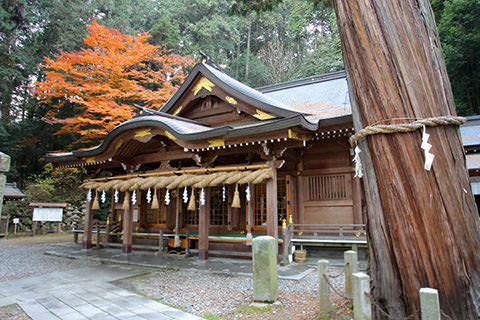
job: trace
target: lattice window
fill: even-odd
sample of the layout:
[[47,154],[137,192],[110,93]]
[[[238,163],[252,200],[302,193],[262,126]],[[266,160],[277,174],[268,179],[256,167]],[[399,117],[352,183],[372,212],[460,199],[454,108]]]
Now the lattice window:
[[[165,191],[163,190],[157,190],[157,197],[159,205],[159,209],[151,209],[151,203],[146,205],[145,220],[146,224],[150,225],[154,225],[165,224],[166,222],[166,216],[167,218],[166,209],[167,209],[164,202],[165,195]],[[152,193],[152,199],[153,197],[153,191]]]
[[258,226],[266,226],[266,219],[267,221],[266,212],[266,185],[265,183],[255,184],[255,196],[254,200],[255,200],[253,208],[254,208],[254,217],[255,225]]
[[228,225],[228,201],[222,202],[222,187],[215,187],[211,188],[210,199],[210,225]]
[[[255,184],[255,193],[253,209],[254,209],[254,222],[256,226],[266,226],[267,220],[266,207],[267,209],[266,198],[266,183]],[[279,177],[277,180],[277,202],[278,224],[281,225],[283,219],[287,219],[287,183],[285,177]]]
[[325,175],[323,176],[311,176],[307,177],[306,182],[307,183],[306,194],[307,201],[337,200],[343,200],[347,198],[346,175]]

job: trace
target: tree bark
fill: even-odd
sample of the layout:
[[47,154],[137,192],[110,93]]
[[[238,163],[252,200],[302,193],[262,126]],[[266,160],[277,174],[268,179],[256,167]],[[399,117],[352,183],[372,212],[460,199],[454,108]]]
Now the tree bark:
[[[421,132],[372,135],[359,142],[365,176],[363,180],[368,209],[367,222],[373,297],[375,301],[373,308],[374,318],[385,318],[379,307],[394,317],[407,317],[420,318],[418,290],[424,286],[439,289],[441,310],[453,319],[478,319],[480,304],[480,224],[474,199],[470,189],[464,154],[457,128],[450,125],[433,128],[427,128],[435,157],[431,171],[424,170],[424,156],[421,146]],[[428,0],[403,0],[399,1],[371,0],[335,0],[335,7],[349,83],[355,129],[399,118],[412,119],[456,115],[451,88],[447,75],[432,11]]]

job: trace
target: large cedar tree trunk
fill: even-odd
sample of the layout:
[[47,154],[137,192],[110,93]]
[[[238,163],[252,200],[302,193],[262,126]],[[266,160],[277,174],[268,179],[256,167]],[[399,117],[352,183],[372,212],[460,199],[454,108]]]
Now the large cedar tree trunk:
[[[373,297],[382,308],[394,317],[419,316],[418,290],[424,286],[439,289],[441,310],[454,319],[476,319],[479,313],[480,281],[480,224],[475,202],[470,190],[464,154],[457,127],[443,126],[427,129],[435,158],[431,172],[424,169],[424,156],[421,148],[421,131],[387,135],[379,134],[367,137],[359,143],[364,170],[364,184],[368,208],[367,221]],[[397,118],[425,118],[456,114],[451,88],[447,75],[432,11],[428,0],[335,0],[335,6],[349,81],[355,130],[386,120]],[[374,318],[385,318],[377,307],[373,307]]]

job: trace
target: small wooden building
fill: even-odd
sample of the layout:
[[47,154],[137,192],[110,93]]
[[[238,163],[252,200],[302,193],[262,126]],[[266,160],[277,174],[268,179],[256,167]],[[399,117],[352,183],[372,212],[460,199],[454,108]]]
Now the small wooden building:
[[[123,253],[132,251],[133,234],[190,234],[193,247],[202,259],[208,258],[208,249],[242,250],[249,236],[267,234],[277,238],[285,219],[301,224],[362,224],[362,193],[359,179],[354,179],[353,154],[347,139],[354,133],[345,72],[339,72],[253,89],[232,78],[210,60],[206,59],[196,65],[184,83],[159,111],[138,107],[138,115],[114,128],[97,147],[60,154],[47,154],[46,159],[59,167],[83,167],[91,177],[83,186],[90,190],[83,243],[84,248],[91,248],[92,226],[92,206],[103,197],[112,197],[112,204],[109,225],[122,233],[122,238],[111,236],[109,241],[122,241]],[[214,242],[208,240],[215,236],[227,240]]]

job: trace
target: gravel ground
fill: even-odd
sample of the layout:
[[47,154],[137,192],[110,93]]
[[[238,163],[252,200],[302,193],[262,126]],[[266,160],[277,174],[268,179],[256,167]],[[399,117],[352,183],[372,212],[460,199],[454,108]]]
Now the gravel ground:
[[[253,295],[252,278],[248,277],[219,274],[197,273],[193,271],[170,269],[162,269],[143,276],[124,279],[116,282],[115,284],[132,291],[137,292],[170,305],[210,319],[256,319],[261,320],[292,319],[322,319],[318,314],[318,276],[316,272],[312,272],[299,281],[293,280],[279,280],[279,304],[262,310],[250,307]],[[44,255],[44,251],[53,250],[57,246],[63,244],[45,243],[32,243],[28,240],[13,242],[0,241],[0,281],[5,281],[43,274],[53,271],[62,271],[89,266],[96,263],[87,261],[69,259]],[[332,302],[337,306],[329,316],[328,319],[351,319],[351,304],[331,290]],[[0,320],[9,319],[14,319],[18,320],[29,319],[17,305],[0,308]],[[342,268],[331,267],[329,270],[330,280],[336,291],[343,292],[344,277]]]
[[[318,276],[316,272],[311,273],[299,281],[293,280],[279,280],[279,305],[261,311],[248,307],[253,301],[253,283],[251,277],[232,276],[221,274],[210,274],[179,270],[160,270],[148,275],[126,279],[117,282],[116,284],[130,290],[135,291],[173,306],[201,316],[212,315],[220,319],[319,319],[318,312]],[[344,286],[343,268],[330,268],[329,273],[331,284],[338,292],[343,292]],[[348,313],[348,302],[332,291],[332,300],[338,309],[330,316],[331,318],[347,319],[350,317],[341,317],[342,312]]]
[[92,265],[92,262],[77,260],[73,260],[62,258],[43,255],[45,251],[54,249],[57,244],[50,244],[42,243],[38,244],[34,243],[10,244],[5,241],[0,241],[0,282],[48,273],[53,270],[58,271],[63,271]]

